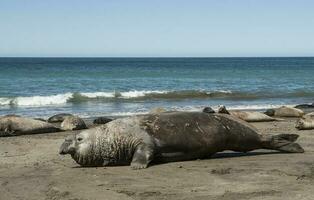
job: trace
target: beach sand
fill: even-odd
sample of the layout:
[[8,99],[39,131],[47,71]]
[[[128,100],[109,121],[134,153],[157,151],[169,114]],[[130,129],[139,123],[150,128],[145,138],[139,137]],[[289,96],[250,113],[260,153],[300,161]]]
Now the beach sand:
[[276,153],[265,150],[261,150],[246,154],[229,152],[223,152],[210,159],[179,162],[155,165],[143,170],[131,170],[129,166],[89,168],[81,168],[68,156],[58,155],[58,150],[65,137],[73,132],[63,132],[48,134],[29,135],[14,137],[0,138],[0,200],[40,199],[55,200],[59,199],[68,200],[117,199],[121,200],[130,199],[163,199],[194,200],[211,199],[215,200],[250,199],[259,199],[268,200],[284,199],[289,200],[314,199],[314,158],[313,154],[314,148],[314,130],[299,131],[294,128],[296,119],[288,119],[286,121],[280,122],[251,123],[263,133],[295,133],[300,135],[298,142],[303,146],[306,152],[302,154],[288,154]]

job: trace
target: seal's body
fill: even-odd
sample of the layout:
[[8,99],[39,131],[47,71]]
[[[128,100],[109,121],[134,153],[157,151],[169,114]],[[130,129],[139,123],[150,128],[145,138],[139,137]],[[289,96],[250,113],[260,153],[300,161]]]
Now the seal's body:
[[266,110],[265,114],[269,116],[286,117],[302,117],[304,114],[305,113],[301,110],[300,109],[286,106],[281,106],[281,107],[273,109],[270,109]]
[[98,166],[131,164],[132,169],[137,169],[146,168],[151,161],[157,161],[164,162],[189,160],[209,157],[211,155],[224,150],[230,150],[244,152],[262,148],[271,149],[287,152],[303,152],[304,150],[296,143],[294,143],[298,136],[293,134],[283,134],[275,136],[265,135],[258,134],[257,130],[249,124],[241,120],[225,114],[209,114],[202,112],[165,112],[165,113],[142,115],[119,119],[110,122],[104,125],[83,131],[74,136],[67,138],[60,148],[60,154],[70,154],[77,163],[83,166]]
[[53,125],[42,121],[24,117],[9,116],[5,116],[0,118],[0,136],[10,136],[19,135],[30,134],[45,133],[56,132],[60,130]]
[[73,116],[72,114],[66,113],[62,113],[54,115],[47,119],[49,120],[46,120],[50,123],[52,123],[63,122],[66,117]]

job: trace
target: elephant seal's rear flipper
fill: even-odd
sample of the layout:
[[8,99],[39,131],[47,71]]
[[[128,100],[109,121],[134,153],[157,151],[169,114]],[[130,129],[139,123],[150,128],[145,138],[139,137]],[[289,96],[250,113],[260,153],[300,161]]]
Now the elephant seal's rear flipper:
[[272,135],[274,136],[269,135],[265,136],[264,141],[264,146],[266,149],[270,149],[277,150],[282,152],[293,153],[303,153],[304,151],[304,149],[297,143],[295,143],[295,142],[299,136],[300,135],[294,134],[280,134],[278,135]]

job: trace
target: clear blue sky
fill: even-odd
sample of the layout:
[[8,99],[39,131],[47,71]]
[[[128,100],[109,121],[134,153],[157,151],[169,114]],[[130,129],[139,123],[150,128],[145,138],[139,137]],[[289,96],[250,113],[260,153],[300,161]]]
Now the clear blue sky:
[[138,56],[274,56],[314,56],[314,0],[308,0],[157,0],[39,0],[0,0],[0,56]]

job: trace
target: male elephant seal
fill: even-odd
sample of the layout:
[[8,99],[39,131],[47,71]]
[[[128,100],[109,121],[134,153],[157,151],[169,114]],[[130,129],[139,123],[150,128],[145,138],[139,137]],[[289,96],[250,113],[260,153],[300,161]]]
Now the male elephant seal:
[[209,113],[215,113],[215,111],[210,107],[205,107],[202,111],[202,112],[207,113],[211,114]]
[[225,106],[221,105],[220,107],[219,105],[218,113],[230,114],[231,115],[238,118],[248,122],[261,122],[276,121],[280,121],[283,119],[279,119],[273,118],[265,114],[259,112],[253,111],[228,111]]
[[44,122],[30,118],[22,117],[10,116],[6,116],[8,117],[4,117],[0,118],[0,136],[10,136],[19,135],[30,134],[45,133],[56,132],[60,130],[53,125],[45,122]]
[[300,130],[307,130],[314,129],[314,112],[310,113],[309,113],[305,115],[296,122],[296,126],[295,127]]
[[269,116],[286,117],[302,117],[304,114],[305,113],[301,110],[297,108],[290,107],[284,106],[281,107],[273,109],[270,109],[266,110],[265,114]]
[[228,115],[222,114],[209,114],[201,112],[166,112],[166,113],[142,115],[125,118],[117,119],[106,124],[92,129],[85,130],[73,136],[66,138],[59,151],[60,154],[70,154],[77,163],[82,166],[95,166],[122,165],[131,164],[132,169],[139,169],[146,168],[151,161],[162,162],[179,161],[205,158],[218,152],[226,150],[230,150],[242,152],[246,152],[257,149],[268,149],[277,150],[282,152],[301,153],[305,151],[295,142],[298,136],[294,134],[266,135],[261,135],[248,123]]
[[48,119],[47,121],[51,123],[62,122],[64,121],[65,117],[72,116],[74,115],[67,113],[62,113],[54,115],[49,118]]
[[61,124],[61,129],[66,131],[67,130],[77,130],[86,129],[87,127],[83,119],[80,118],[76,116],[66,116]]

